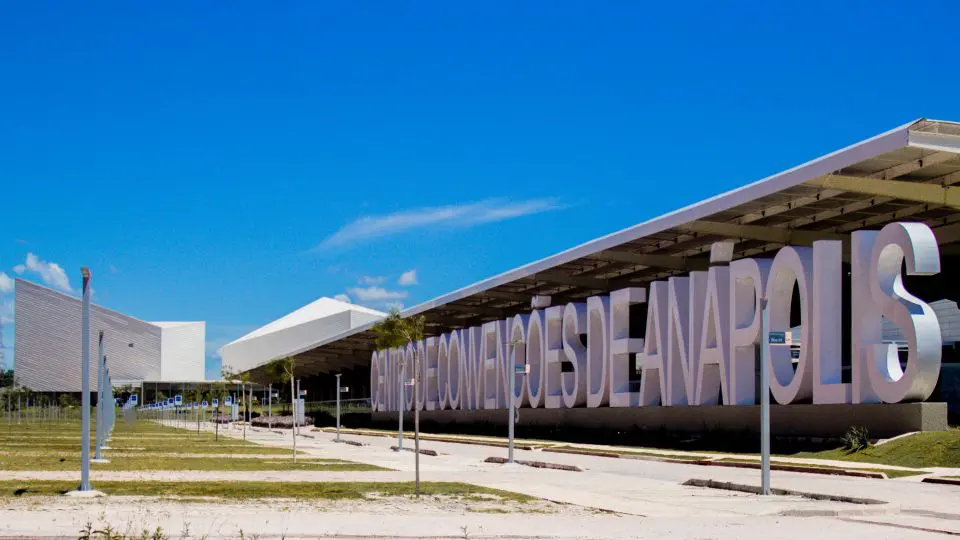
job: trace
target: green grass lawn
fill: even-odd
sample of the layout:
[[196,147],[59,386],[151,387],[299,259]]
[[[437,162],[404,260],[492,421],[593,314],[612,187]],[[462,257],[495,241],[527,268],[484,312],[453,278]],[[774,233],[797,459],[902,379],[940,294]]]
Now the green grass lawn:
[[[207,482],[125,482],[95,481],[93,487],[109,495],[120,496],[203,497],[226,499],[269,499],[282,498],[308,500],[331,499],[361,499],[386,496],[410,496],[414,494],[414,484],[410,482],[373,483],[369,482],[233,482],[229,481]],[[522,503],[534,501],[535,498],[516,493],[467,484],[451,482],[421,482],[421,495],[436,495],[474,499],[484,496],[499,500]],[[56,496],[77,488],[77,482],[61,481],[30,481],[0,481],[0,498],[39,496]]]
[[930,467],[960,467],[960,429],[952,429],[945,432],[935,432],[919,433],[898,439],[879,446],[875,446],[859,452],[851,452],[843,448],[818,452],[806,452],[794,454],[793,457],[799,457],[863,462],[919,468]]
[[[294,465],[290,449],[265,446],[235,438],[219,437],[212,433],[163,426],[149,421],[140,421],[130,424],[118,421],[103,456],[111,461],[107,464],[93,464],[94,470],[139,471],[160,470],[183,471],[187,470],[208,471],[366,471],[389,470],[370,465],[337,460],[323,460],[306,456],[303,452],[298,452],[298,462]],[[80,451],[80,432],[78,424],[0,424],[0,470],[37,471],[79,471]],[[207,454],[220,454],[244,457],[203,457]]]
[[[290,456],[271,458],[184,458],[172,456],[151,456],[119,457],[109,454],[110,463],[103,464],[93,463],[91,469],[105,471],[296,471],[386,471],[391,469],[366,464],[336,460],[300,458],[294,464]],[[13,471],[80,471],[79,454],[67,455],[46,454],[37,456],[9,455],[0,455],[0,470]]]

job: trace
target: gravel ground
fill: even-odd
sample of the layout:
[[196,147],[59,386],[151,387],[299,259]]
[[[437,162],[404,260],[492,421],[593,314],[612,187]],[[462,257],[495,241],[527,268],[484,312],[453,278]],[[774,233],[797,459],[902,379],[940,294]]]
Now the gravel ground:
[[527,539],[604,539],[651,538],[732,540],[736,539],[791,540],[858,538],[868,535],[888,539],[926,539],[929,533],[874,524],[823,518],[759,517],[718,518],[714,517],[681,519],[650,518],[593,511],[575,506],[542,502],[514,508],[498,504],[433,497],[419,501],[394,497],[368,501],[333,501],[311,502],[267,501],[219,504],[129,497],[83,500],[59,498],[6,499],[0,502],[0,537],[76,537],[86,526],[102,530],[108,526],[121,534],[136,535],[161,528],[169,537],[201,539],[244,538],[439,538],[480,539],[494,538]]

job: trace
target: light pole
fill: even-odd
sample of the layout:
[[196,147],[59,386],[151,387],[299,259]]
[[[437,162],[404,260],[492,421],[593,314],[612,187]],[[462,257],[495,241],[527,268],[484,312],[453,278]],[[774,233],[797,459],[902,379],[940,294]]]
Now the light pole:
[[398,433],[398,451],[403,451],[403,440],[404,436],[403,429],[403,422],[405,399],[405,383],[403,375],[404,362],[402,356],[399,362],[399,375],[398,380],[399,386],[398,419],[399,426]]
[[414,393],[414,401],[413,406],[414,410],[415,436],[415,495],[419,498],[420,494],[419,439],[419,409],[418,405],[419,393],[419,376],[418,378],[420,360],[419,359],[419,352],[416,346],[414,346],[414,375],[413,379]]
[[88,267],[81,267],[82,282],[81,345],[82,351],[81,374],[82,383],[81,400],[81,481],[79,491],[92,491],[89,479],[90,465],[90,385],[89,377],[90,373],[90,298],[91,294],[90,287],[91,273]]
[[508,358],[511,369],[509,375],[509,392],[507,397],[509,401],[508,436],[508,458],[507,463],[514,464],[514,442],[515,424],[517,419],[518,413],[516,406],[515,396],[516,392],[515,388],[517,375],[526,374],[527,364],[520,365],[515,364],[514,354],[510,354],[510,347],[515,352],[516,346],[524,343],[523,339],[514,339],[507,342],[508,350]]
[[272,382],[268,386],[268,429],[272,430],[272,399],[273,395],[272,388]]
[[[769,399],[770,377],[769,368],[771,335],[769,327],[769,316],[768,299],[762,297],[759,301],[761,310],[761,410],[761,495],[770,495],[770,403]],[[779,332],[780,336],[785,342],[785,332]]]
[[340,440],[340,429],[341,425],[340,420],[340,399],[341,387],[340,385],[341,375],[342,374],[338,373],[335,375],[336,379],[336,441],[339,442]]

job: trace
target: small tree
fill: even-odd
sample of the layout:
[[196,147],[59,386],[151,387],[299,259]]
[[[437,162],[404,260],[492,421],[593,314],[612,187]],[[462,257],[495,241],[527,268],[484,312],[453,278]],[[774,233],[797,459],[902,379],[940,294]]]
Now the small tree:
[[296,413],[295,376],[295,359],[292,357],[287,357],[275,361],[268,365],[268,372],[274,377],[285,383],[289,380],[291,388],[291,402],[293,413],[293,419],[291,430],[293,445],[293,462],[296,463],[296,429],[297,417]]
[[217,405],[214,409],[215,437],[215,440],[218,440],[220,420],[220,404],[223,403],[224,399],[227,394],[226,383],[222,380],[218,380],[211,385],[210,394],[211,399],[217,399]]
[[[417,406],[419,399],[419,352],[415,344],[424,338],[425,318],[422,314],[404,318],[398,308],[392,308],[387,316],[372,327],[375,337],[375,347],[379,350],[391,349],[405,346],[409,343],[414,343],[414,364],[413,369],[415,446],[414,450],[415,460],[415,486],[416,496],[420,495],[419,456],[419,410]],[[403,404],[399,404],[400,414],[403,415]],[[400,369],[401,374],[403,366],[401,362]]]
[[[197,384],[193,389],[191,397],[192,400],[199,405],[204,400],[205,394],[203,385]],[[199,407],[196,411],[197,433],[200,434],[200,410]]]

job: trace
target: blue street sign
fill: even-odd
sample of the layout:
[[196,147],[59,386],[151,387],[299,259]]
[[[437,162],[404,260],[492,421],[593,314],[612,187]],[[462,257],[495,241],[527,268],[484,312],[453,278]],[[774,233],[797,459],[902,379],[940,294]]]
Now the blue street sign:
[[206,408],[208,407],[208,402],[205,400],[201,402],[201,407]]
[[219,405],[219,399],[215,398],[212,401],[212,406],[214,407],[218,407]]
[[135,404],[139,403],[138,402],[138,396],[135,394],[131,394],[129,398],[130,403]]
[[232,404],[232,396],[226,396],[224,400],[224,405],[227,406],[231,406]]
[[174,398],[174,404],[178,406],[182,405],[183,404],[183,400],[182,395],[176,395]]
[[770,331],[769,334],[768,344],[786,344],[786,333],[783,331]]
[[167,401],[167,405],[173,405],[174,403],[174,398],[168,398]]

